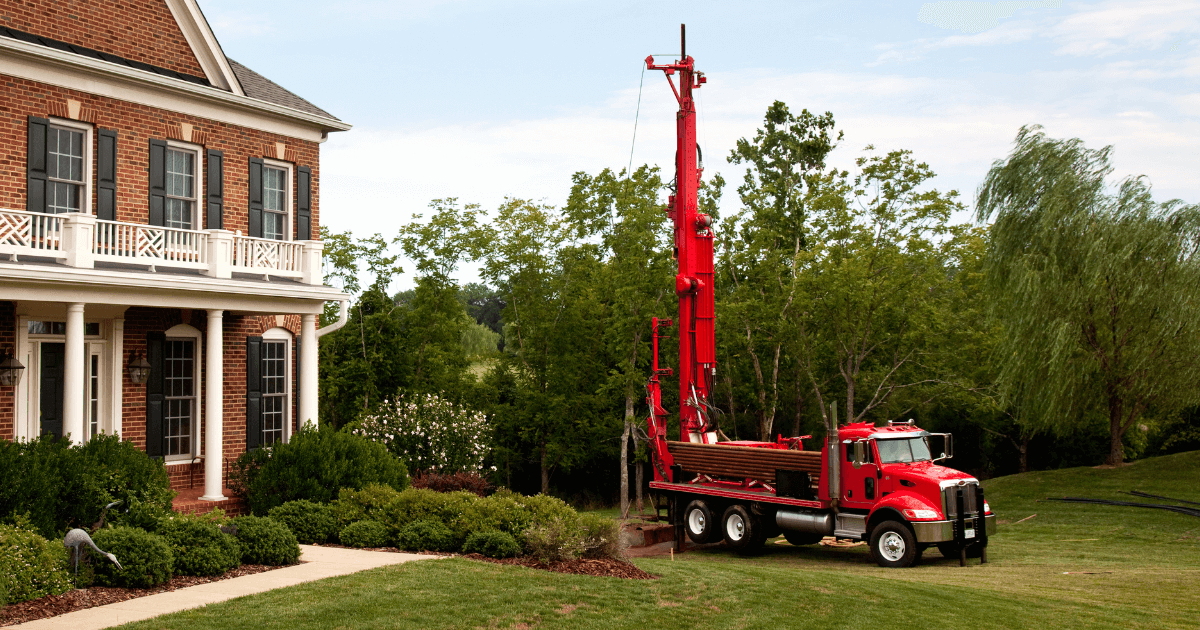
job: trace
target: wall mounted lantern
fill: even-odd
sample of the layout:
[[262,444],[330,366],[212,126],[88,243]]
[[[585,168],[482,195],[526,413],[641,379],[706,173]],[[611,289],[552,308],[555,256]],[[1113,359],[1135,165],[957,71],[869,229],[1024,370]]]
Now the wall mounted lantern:
[[25,366],[20,363],[12,353],[8,352],[0,353],[0,386],[15,386],[20,382]]
[[151,365],[145,358],[141,352],[139,352],[131,356],[127,369],[130,378],[133,383],[139,385],[145,384],[149,378],[151,370]]

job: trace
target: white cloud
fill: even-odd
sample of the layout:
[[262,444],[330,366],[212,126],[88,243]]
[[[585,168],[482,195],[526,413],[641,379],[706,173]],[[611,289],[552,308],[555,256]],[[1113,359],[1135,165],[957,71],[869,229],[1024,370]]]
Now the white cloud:
[[955,30],[970,34],[980,33],[995,28],[999,23],[999,19],[1010,18],[1017,10],[1029,8],[1059,8],[1062,0],[1044,0],[1040,1],[1003,1],[999,2],[945,1],[923,3],[918,14],[918,21],[949,30]]

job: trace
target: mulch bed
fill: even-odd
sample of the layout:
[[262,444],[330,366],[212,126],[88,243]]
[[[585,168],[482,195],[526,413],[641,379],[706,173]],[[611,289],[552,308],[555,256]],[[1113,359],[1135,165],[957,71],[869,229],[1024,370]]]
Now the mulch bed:
[[627,562],[613,559],[578,559],[573,561],[542,563],[535,559],[526,557],[499,559],[488,558],[479,554],[465,554],[464,558],[506,565],[518,566],[561,573],[605,577],[614,577],[626,579],[657,579],[658,576],[650,574]]
[[143,589],[116,587],[94,587],[69,591],[61,595],[51,595],[36,599],[0,607],[0,626],[12,625],[60,615],[71,612],[114,603],[216,581],[260,573],[284,567],[263,565],[243,565],[220,576],[201,577],[191,576],[177,576],[166,582],[155,587]]

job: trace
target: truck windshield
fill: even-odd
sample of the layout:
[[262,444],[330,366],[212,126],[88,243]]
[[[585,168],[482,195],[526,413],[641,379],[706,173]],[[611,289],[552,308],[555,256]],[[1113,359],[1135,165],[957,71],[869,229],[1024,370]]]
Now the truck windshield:
[[932,460],[929,447],[924,437],[915,437],[902,439],[880,439],[876,441],[882,463],[901,463]]

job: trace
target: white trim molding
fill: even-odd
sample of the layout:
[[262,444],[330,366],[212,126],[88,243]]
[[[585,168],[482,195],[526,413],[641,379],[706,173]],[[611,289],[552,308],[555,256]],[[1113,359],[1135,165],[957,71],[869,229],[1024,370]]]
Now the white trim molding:
[[167,5],[180,29],[210,82],[216,86],[239,95],[245,95],[215,36],[201,10],[194,0],[166,0]]
[[352,125],[330,118],[236,94],[217,88],[198,84],[6,37],[0,37],[0,73],[97,95],[261,130],[318,143],[328,131],[347,131]]

